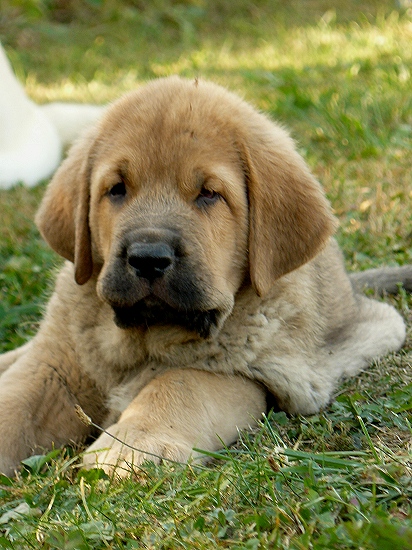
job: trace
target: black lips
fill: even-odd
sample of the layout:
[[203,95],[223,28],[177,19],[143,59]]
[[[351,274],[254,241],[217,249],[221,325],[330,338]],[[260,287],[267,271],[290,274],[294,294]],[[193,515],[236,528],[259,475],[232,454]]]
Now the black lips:
[[115,322],[118,327],[123,329],[134,328],[148,328],[154,325],[178,325],[190,331],[196,332],[200,337],[207,338],[210,334],[212,329],[217,326],[218,314],[218,310],[198,311],[180,311],[159,300],[150,298],[139,301],[132,306],[126,307],[120,307],[112,306],[115,314]]

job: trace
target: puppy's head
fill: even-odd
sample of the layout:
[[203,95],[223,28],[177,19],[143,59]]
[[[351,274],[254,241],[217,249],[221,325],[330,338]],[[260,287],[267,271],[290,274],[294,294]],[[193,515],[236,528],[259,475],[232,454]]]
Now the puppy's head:
[[74,262],[76,281],[81,285],[96,275],[98,295],[112,306],[116,321],[122,327],[146,327],[153,324],[178,325],[204,336],[221,325],[232,310],[235,296],[241,285],[250,282],[260,296],[266,294],[277,279],[300,266],[317,254],[334,230],[334,220],[321,188],[311,175],[286,132],[237,97],[216,85],[174,77],[156,81],[126,96],[110,107],[99,124],[74,146],[51,182],[37,216],[37,223],[46,241],[62,256]]

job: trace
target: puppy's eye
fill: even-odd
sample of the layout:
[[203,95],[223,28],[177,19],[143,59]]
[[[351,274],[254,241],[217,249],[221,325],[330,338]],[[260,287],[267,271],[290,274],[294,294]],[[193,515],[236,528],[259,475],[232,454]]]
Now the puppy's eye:
[[125,183],[122,181],[120,182],[119,182],[109,189],[108,194],[109,197],[115,200],[121,199],[122,198],[126,196],[126,187]]
[[196,202],[197,206],[202,207],[209,206],[214,204],[221,198],[220,194],[212,190],[206,188],[202,188],[197,198],[196,197]]

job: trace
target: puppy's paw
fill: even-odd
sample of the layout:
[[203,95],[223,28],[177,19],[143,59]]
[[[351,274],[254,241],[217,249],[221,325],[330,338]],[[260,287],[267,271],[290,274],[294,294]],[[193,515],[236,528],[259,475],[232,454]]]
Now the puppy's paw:
[[115,424],[99,437],[85,452],[83,458],[83,467],[87,469],[96,468],[101,468],[109,475],[113,473],[120,477],[125,477],[132,472],[137,472],[142,463],[148,460],[158,463],[165,459],[181,463],[187,462],[192,453],[191,447],[177,433],[175,437],[171,434],[157,433],[148,433],[142,430],[130,428],[129,431],[119,424]]

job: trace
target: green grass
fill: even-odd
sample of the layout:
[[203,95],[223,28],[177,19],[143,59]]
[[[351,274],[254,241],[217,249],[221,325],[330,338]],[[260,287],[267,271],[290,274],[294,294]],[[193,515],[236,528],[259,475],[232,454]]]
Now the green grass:
[[[290,128],[304,157],[325,187],[341,224],[338,234],[350,270],[383,264],[412,263],[412,196],[411,173],[412,129],[412,11],[398,9],[393,1],[260,0],[235,2],[195,0],[143,2],[103,0],[3,0],[0,16],[0,38],[29,94],[38,102],[60,99],[103,103],[153,77],[176,73],[188,76],[204,76],[231,88]],[[76,449],[67,449],[29,460],[16,478],[0,478],[0,548],[90,549],[119,548],[177,549],[181,548],[409,550],[412,546],[412,337],[412,299],[404,293],[392,301],[408,321],[408,337],[404,350],[372,365],[370,370],[340,386],[336,401],[318,416],[290,418],[282,413],[271,414],[253,434],[242,434],[239,444],[215,456],[207,467],[147,463],[136,478],[118,482],[99,472],[79,472]],[[45,185],[29,190],[22,187],[0,192],[0,349],[11,349],[33,335],[59,260],[41,240],[32,221]],[[24,515],[1,516],[25,503]]]

